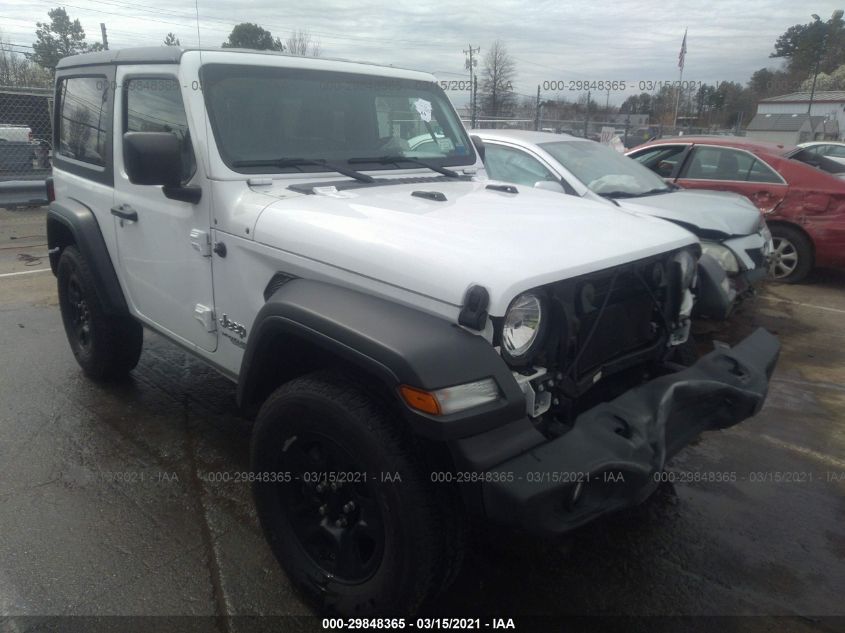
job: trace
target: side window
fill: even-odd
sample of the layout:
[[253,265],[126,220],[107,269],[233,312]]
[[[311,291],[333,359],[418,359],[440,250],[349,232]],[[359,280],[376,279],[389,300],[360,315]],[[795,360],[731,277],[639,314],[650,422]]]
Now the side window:
[[[751,166],[752,159],[744,154],[733,150],[714,147],[699,146],[694,149],[690,160],[682,177],[690,179],[721,180],[746,180],[740,175],[746,173]],[[746,165],[740,164],[743,159]]]
[[781,183],[782,181],[778,174],[765,164],[760,161],[755,159],[748,173],[747,180],[752,182],[771,183]]
[[824,155],[836,158],[845,158],[845,146],[841,145],[825,145],[824,148]]
[[522,151],[491,143],[486,144],[485,165],[488,176],[494,179],[533,187],[537,181],[559,181],[559,179],[539,161]]
[[667,178],[671,176],[686,147],[682,145],[676,146],[662,146],[651,149],[647,149],[632,156],[636,160],[662,177]]
[[196,170],[196,163],[190,137],[186,115],[179,84],[175,79],[153,78],[130,78],[125,85],[126,92],[124,128],[125,132],[171,132],[180,139],[182,151],[182,167],[187,182]]
[[682,177],[690,179],[751,182],[775,183],[782,182],[777,174],[764,164],[746,152],[725,148],[700,146],[695,148],[688,165]]
[[56,151],[63,156],[98,166],[105,166],[106,145],[108,136],[108,83],[104,77],[73,77],[62,80],[60,91],[59,146]]

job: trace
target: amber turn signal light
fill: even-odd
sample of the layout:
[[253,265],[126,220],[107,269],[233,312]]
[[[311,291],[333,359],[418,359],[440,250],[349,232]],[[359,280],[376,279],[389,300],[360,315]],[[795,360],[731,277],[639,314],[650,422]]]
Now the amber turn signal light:
[[441,415],[441,410],[440,405],[436,397],[432,394],[428,392],[405,385],[401,385],[399,388],[400,393],[405,402],[412,408],[432,415]]

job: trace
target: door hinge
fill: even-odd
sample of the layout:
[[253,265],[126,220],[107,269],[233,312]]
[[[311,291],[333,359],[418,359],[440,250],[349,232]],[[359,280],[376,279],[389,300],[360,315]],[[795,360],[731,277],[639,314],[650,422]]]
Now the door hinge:
[[216,323],[213,309],[207,306],[201,304],[197,304],[194,309],[194,318],[196,319],[205,327],[205,331],[210,333],[216,331]]
[[211,257],[211,245],[210,236],[208,232],[198,229],[192,229],[190,232],[190,239],[192,247],[200,253],[204,257]]

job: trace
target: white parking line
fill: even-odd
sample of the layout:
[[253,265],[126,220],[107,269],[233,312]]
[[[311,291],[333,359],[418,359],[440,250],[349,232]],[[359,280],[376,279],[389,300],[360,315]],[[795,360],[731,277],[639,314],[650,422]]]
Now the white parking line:
[[771,444],[783,449],[802,455],[827,466],[845,471],[845,461],[824,453],[819,452],[803,446],[798,445],[775,438],[765,434],[758,434],[759,438]]
[[761,296],[762,299],[774,302],[781,302],[799,306],[837,313],[845,314],[845,310],[823,306],[794,301],[786,299],[766,296]]
[[10,277],[24,275],[46,272],[52,271],[50,268],[40,269],[34,270],[0,274],[0,278]]

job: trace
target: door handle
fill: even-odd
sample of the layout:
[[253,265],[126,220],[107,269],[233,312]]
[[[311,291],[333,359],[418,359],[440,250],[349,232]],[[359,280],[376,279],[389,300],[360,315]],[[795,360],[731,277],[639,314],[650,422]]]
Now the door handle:
[[136,222],[138,221],[138,215],[136,211],[132,209],[131,205],[121,205],[110,209],[111,214],[124,220]]

